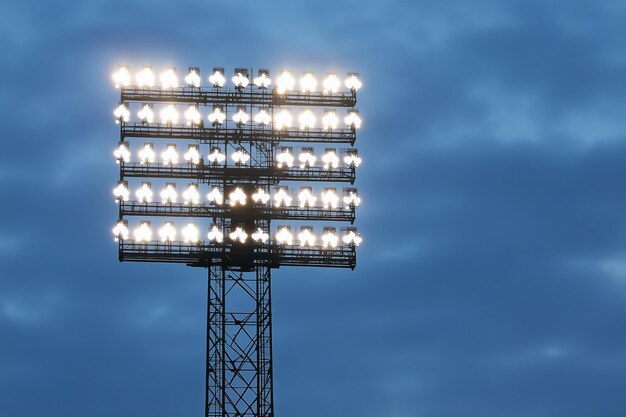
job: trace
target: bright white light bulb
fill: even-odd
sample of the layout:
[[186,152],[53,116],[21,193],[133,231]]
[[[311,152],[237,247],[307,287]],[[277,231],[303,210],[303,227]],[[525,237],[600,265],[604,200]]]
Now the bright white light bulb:
[[255,203],[261,203],[266,205],[270,198],[269,192],[268,194],[264,189],[260,188],[259,187],[256,192],[252,194],[252,198]]
[[289,110],[283,108],[281,111],[275,114],[274,119],[274,127],[279,130],[286,129],[292,126],[293,118]]
[[289,229],[286,227],[283,227],[279,228],[275,236],[277,242],[280,244],[292,245],[293,243],[293,236]]
[[189,73],[188,74],[185,78],[185,82],[191,87],[199,88],[200,87],[201,79],[196,69],[190,69]]
[[351,190],[349,192],[348,190],[348,195],[343,197],[344,206],[347,210],[348,209],[352,206],[358,207],[361,203],[361,199],[355,191]]
[[248,235],[241,227],[237,227],[234,231],[229,234],[230,239],[234,241],[238,241],[241,243],[245,243],[246,239],[247,239]]
[[243,125],[247,123],[249,121],[250,117],[245,111],[243,108],[239,108],[237,112],[233,115],[232,120],[238,125]]
[[238,72],[232,77],[232,81],[236,88],[245,88],[249,83],[249,81],[247,77],[240,72]]
[[301,247],[310,246],[308,247],[313,246],[315,245],[316,237],[311,231],[311,230],[307,228],[303,228],[299,234],[298,233],[298,238]]
[[198,189],[196,185],[192,183],[190,183],[187,188],[183,193],[184,204],[191,204],[195,205],[199,204],[200,200],[200,195],[198,191]]
[[271,117],[266,110],[262,109],[254,116],[254,121],[258,124],[263,125],[267,125],[271,122]]
[[123,222],[121,221],[116,224],[112,230],[112,232],[114,236],[115,241],[122,240],[127,240],[129,237],[129,231],[127,225]]
[[200,154],[197,145],[189,145],[188,150],[184,155],[184,159],[189,163],[194,164],[199,164],[201,155]]
[[175,240],[176,238],[176,230],[172,223],[170,222],[165,222],[163,226],[158,231],[160,238],[162,242],[171,242]]
[[339,163],[339,158],[337,155],[335,150],[329,148],[322,157],[322,161],[324,165],[324,169],[334,169],[338,167]]
[[260,228],[258,228],[255,232],[251,234],[252,239],[256,242],[260,242],[265,243],[267,242],[269,238],[269,234],[265,232]]
[[246,195],[241,188],[237,187],[236,187],[234,191],[230,192],[229,195],[230,204],[231,206],[235,206],[238,204],[242,205],[242,206],[246,204],[247,197]]
[[187,121],[187,125],[199,125],[201,121],[201,115],[196,105],[190,105],[186,111],[185,113],[185,117]]
[[113,153],[117,163],[119,164],[121,160],[125,163],[131,162],[130,161],[131,153],[126,142],[120,142],[117,149],[115,149]]
[[188,223],[181,231],[185,243],[197,243],[199,240],[199,231],[195,224],[193,223]]
[[293,89],[295,84],[295,80],[289,71],[283,70],[279,77],[278,77],[276,81],[277,89],[278,94],[284,94],[288,91]]
[[334,209],[338,207],[339,201],[339,197],[334,189],[331,188],[327,188],[322,194],[322,200],[323,208],[326,209]]
[[121,201],[128,201],[130,194],[126,184],[123,182],[119,182],[116,188],[114,188],[113,193],[118,203]]
[[323,90],[324,94],[332,94],[338,92],[341,83],[339,79],[336,74],[337,73],[327,73],[327,75],[323,82]]
[[216,204],[217,205],[222,205],[224,199],[223,195],[218,187],[214,187],[207,195],[207,200]]
[[147,182],[144,182],[139,189],[136,190],[136,196],[139,202],[146,203],[152,202],[153,195],[153,191],[151,189],[151,183]]
[[349,127],[357,129],[361,127],[361,119],[359,115],[358,111],[354,110],[349,112],[348,116],[344,117],[344,121]]
[[287,206],[291,205],[292,199],[292,197],[287,193],[285,189],[281,188],[274,194],[274,203],[275,207]]
[[151,143],[145,143],[143,148],[138,152],[138,156],[142,164],[147,163],[154,163],[156,158],[156,154]]
[[283,148],[282,152],[278,154],[277,153],[276,159],[278,168],[288,167],[292,167],[293,166],[294,158],[289,149],[290,148]]
[[362,84],[357,73],[350,73],[349,72],[348,77],[345,81],[345,86],[350,90],[354,92],[358,91],[362,86]]
[[176,88],[178,85],[178,79],[176,75],[175,70],[174,68],[169,68],[160,74],[160,77],[161,87],[166,89],[169,88]]
[[258,88],[265,89],[271,84],[271,79],[270,79],[268,74],[264,72],[254,79],[254,83]]
[[359,246],[362,241],[362,238],[353,231],[351,229],[350,231],[342,237],[343,242],[348,245],[350,245]]
[[300,162],[300,168],[302,169],[306,168],[313,167],[315,163],[317,158],[313,154],[311,149],[304,148],[298,157],[298,159]]
[[219,228],[215,225],[213,225],[210,229],[207,236],[209,240],[210,241],[214,241],[218,243],[222,243],[223,241],[223,234]]
[[303,187],[298,195],[299,204],[300,208],[310,207],[314,205],[316,201],[317,197],[316,197],[312,194],[311,189],[307,187]]
[[316,120],[314,113],[310,110],[305,110],[300,113],[300,114],[298,119],[300,124],[300,128],[302,129],[306,129],[313,128],[315,124],[315,118]]
[[212,113],[209,114],[208,119],[210,121],[213,126],[215,126],[223,124],[224,120],[225,120],[226,116],[222,111],[222,109],[218,107],[215,107]]
[[336,114],[337,113],[333,110],[331,111],[326,111],[322,119],[322,122],[324,129],[336,129],[338,125],[339,121],[339,119]]
[[348,155],[344,157],[344,163],[349,166],[352,167],[356,168],[357,167],[361,164],[362,160],[357,154],[348,154]]
[[161,158],[163,159],[163,163],[168,164],[177,164],[178,162],[178,154],[176,149],[176,145],[170,144],[168,144],[166,150],[161,153]]
[[155,83],[155,76],[150,66],[144,66],[143,69],[136,74],[136,79],[138,87],[153,87]]
[[131,78],[130,74],[128,70],[128,66],[124,65],[118,66],[118,70],[113,73],[112,77],[115,84],[115,88],[127,87],[130,84]]
[[317,86],[317,81],[311,72],[305,72],[299,83],[300,85],[301,91],[304,93],[310,93],[314,92]]
[[151,240],[152,238],[152,231],[150,226],[150,222],[146,221],[140,222],[140,226],[135,229],[133,235],[134,233],[134,238],[139,242],[147,242]]
[[237,164],[240,165],[244,165],[249,161],[250,157],[250,155],[242,148],[238,148],[231,156],[232,160]]
[[212,152],[208,155],[208,159],[211,164],[213,165],[217,165],[221,164],[225,161],[226,157],[220,150],[219,148],[213,148]]
[[168,106],[161,110],[160,115],[162,122],[163,123],[170,124],[174,124],[178,123],[179,115],[174,105],[168,105]]
[[177,193],[175,188],[175,184],[171,183],[167,183],[165,188],[160,192],[160,195],[162,203],[167,204],[167,203],[171,204],[176,203],[177,197]]
[[323,248],[334,248],[337,246],[339,237],[333,232],[329,231],[328,231],[323,234],[321,238],[322,240],[322,244]]
[[113,113],[116,119],[116,123],[120,123],[120,121],[127,122],[130,120],[130,112],[128,108],[124,103],[120,103],[118,107],[115,109]]
[[226,80],[224,76],[222,71],[215,69],[213,74],[209,77],[209,82],[215,87],[223,87],[225,83]]
[[154,112],[151,107],[151,106],[147,104],[143,106],[141,110],[139,110],[137,114],[141,121],[145,123],[153,123],[154,119]]

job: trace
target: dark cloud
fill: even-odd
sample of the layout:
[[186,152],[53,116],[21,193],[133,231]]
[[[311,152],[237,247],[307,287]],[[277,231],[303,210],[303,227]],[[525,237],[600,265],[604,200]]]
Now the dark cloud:
[[365,119],[358,146],[365,157],[358,184],[364,199],[358,225],[365,238],[356,272],[280,269],[274,273],[274,341],[277,414],[309,416],[327,413],[350,416],[616,416],[625,413],[624,301],[626,297],[626,200],[622,192],[624,140],[625,8],[618,2],[462,1],[328,2],[278,2],[271,5],[194,2],[60,2],[6,4],[0,14],[0,47],[8,53],[0,72],[0,109],[6,120],[0,157],[0,181],[5,199],[0,234],[0,413],[16,417],[38,415],[91,416],[202,415],[206,272],[177,266],[119,264],[108,232],[117,212],[109,191],[118,173],[110,155],[117,139],[111,113],[117,99],[108,79],[117,62],[203,67],[248,65],[336,71],[360,70],[366,83],[359,104]]

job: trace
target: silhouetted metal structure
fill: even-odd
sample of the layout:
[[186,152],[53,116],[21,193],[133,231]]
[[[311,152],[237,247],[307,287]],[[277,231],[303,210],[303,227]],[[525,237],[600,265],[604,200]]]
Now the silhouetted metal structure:
[[[287,122],[276,123],[278,112],[286,108],[329,109],[345,108],[355,118],[356,88],[350,91],[298,92],[292,89],[283,91],[252,81],[251,70],[235,69],[234,88],[224,88],[223,69],[214,67],[212,86],[200,88],[195,76],[187,75],[187,86],[154,87],[147,67],[138,85],[131,82],[126,67],[121,67],[115,79],[121,89],[120,104],[115,114],[120,126],[120,141],[115,153],[120,169],[119,184],[115,191],[119,206],[119,222],[114,231],[119,247],[119,261],[180,263],[208,269],[208,288],[205,417],[273,416],[271,269],[286,265],[299,266],[354,268],[356,264],[356,247],[360,241],[355,229],[345,225],[343,237],[336,233],[336,227],[325,227],[323,236],[311,238],[311,228],[300,223],[314,221],[353,223],[358,200],[356,188],[347,188],[345,199],[334,197],[335,188],[325,189],[328,197],[322,204],[313,204],[307,187],[302,187],[299,204],[269,199],[272,191],[294,194],[285,184],[343,183],[352,186],[360,160],[354,147],[359,120],[339,129],[334,122],[320,128],[305,123],[295,128]],[[341,151],[325,148],[326,164],[316,165],[310,161],[277,163],[278,154],[283,152],[289,160],[292,149],[284,145],[303,144],[305,157],[313,154],[318,144],[337,144],[348,148]],[[186,181],[191,189],[213,191],[218,198],[201,202],[191,190],[185,202],[177,202],[176,186],[170,181]],[[144,144],[133,161],[130,143],[151,138],[164,144],[170,154],[163,153],[164,162],[158,162],[153,143]],[[192,222],[179,240],[171,219],[184,219]],[[170,194],[162,191],[161,202],[153,202],[152,184],[170,185]],[[160,239],[151,239],[151,223],[161,218],[167,222],[159,232]],[[275,220],[291,222],[289,227],[300,227],[301,233],[297,239],[286,226],[272,229]],[[132,198],[129,182],[140,181],[144,193]],[[188,146],[185,161],[177,162],[176,145]],[[132,239],[128,227],[129,219],[142,220]],[[186,124],[177,122],[179,108],[188,109]],[[131,108],[140,110],[140,121],[131,121]],[[155,122],[155,106],[161,106],[162,122]],[[269,77],[269,70],[259,70],[259,77]],[[265,198],[254,196],[259,189],[268,194]],[[207,229],[206,239],[193,233]],[[200,70],[193,66],[188,72],[200,76]],[[213,115],[206,124],[201,113]],[[267,114],[252,120],[255,111]]]

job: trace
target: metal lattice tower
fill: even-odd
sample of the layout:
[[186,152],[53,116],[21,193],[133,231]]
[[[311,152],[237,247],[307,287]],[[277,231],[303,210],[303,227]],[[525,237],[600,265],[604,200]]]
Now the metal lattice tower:
[[[354,107],[360,82],[356,73],[350,73],[346,85],[350,91],[339,93],[336,74],[328,74],[324,92],[313,92],[303,82],[303,91],[297,92],[288,84],[269,89],[269,71],[262,69],[251,84],[252,70],[236,68],[233,77],[234,88],[224,88],[224,70],[214,67],[209,87],[200,87],[200,69],[192,66],[185,80],[188,86],[178,87],[174,68],[161,75],[161,87],[153,87],[154,76],[147,66],[137,76],[138,84],[132,84],[127,66],[122,66],[113,77],[122,94],[115,115],[120,127],[120,139],[115,155],[120,167],[120,178],[114,193],[119,204],[119,221],[113,232],[119,244],[119,261],[184,263],[191,266],[208,268],[208,280],[205,417],[246,416],[265,417],[274,416],[272,362],[271,269],[285,265],[354,268],[360,236],[353,227],[344,228],[340,239],[335,227],[325,227],[322,236],[316,237],[311,227],[300,223],[315,221],[353,223],[360,199],[355,188],[346,188],[343,199],[336,195],[335,188],[326,188],[318,205],[309,185],[317,183],[354,183],[356,168],[360,162],[354,143],[360,120]],[[145,143],[137,153],[139,160],[133,160],[129,142],[140,138],[164,142],[163,162],[156,162],[154,143]],[[324,148],[323,164],[315,165],[314,146],[340,144],[350,147],[342,152],[342,165],[335,148]],[[305,109],[300,112],[300,127],[292,127],[286,116],[286,106]],[[311,109],[324,108],[323,127],[312,127]],[[297,165],[293,165],[292,147],[283,147],[285,143],[304,145]],[[152,238],[151,222],[160,218],[166,219],[157,239]],[[346,128],[339,128],[335,108],[347,108]],[[297,200],[283,183],[304,183]],[[160,202],[153,202],[152,182],[164,185]],[[273,220],[290,222],[301,229],[296,239],[290,226],[273,227]],[[184,202],[178,202],[176,184],[186,180],[188,187],[183,194]],[[188,221],[179,240],[172,219]],[[178,161],[177,144],[188,145],[184,163]],[[131,239],[128,218],[142,218]],[[186,106],[186,124],[178,123],[178,109]],[[131,121],[130,107],[137,107],[140,121]],[[136,199],[131,199],[129,182],[137,183]],[[155,105],[161,107],[161,122],[154,122]],[[205,222],[206,239],[202,239],[197,222]],[[200,190],[209,192],[205,202],[200,202]],[[202,113],[209,114],[206,127]],[[274,201],[268,200],[274,189]]]

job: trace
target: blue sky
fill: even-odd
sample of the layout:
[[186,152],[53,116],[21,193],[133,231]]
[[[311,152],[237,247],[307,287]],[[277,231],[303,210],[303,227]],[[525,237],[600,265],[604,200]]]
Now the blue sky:
[[0,157],[0,186],[3,192],[0,235],[0,416],[139,416],[203,415],[205,272],[180,266],[120,264],[109,232],[118,214],[110,194],[118,173],[110,154],[118,139],[111,113],[118,99],[109,76],[118,63],[232,68],[236,66],[361,72],[365,85],[358,104],[365,122],[357,143],[364,160],[357,182],[364,200],[357,223],[365,238],[355,272],[282,269],[273,274],[275,382],[277,416],[489,417],[618,416],[626,414],[626,197],[626,4],[619,1],[437,1],[255,2],[63,1],[45,3],[25,0],[0,5],[0,108],[5,120]]

